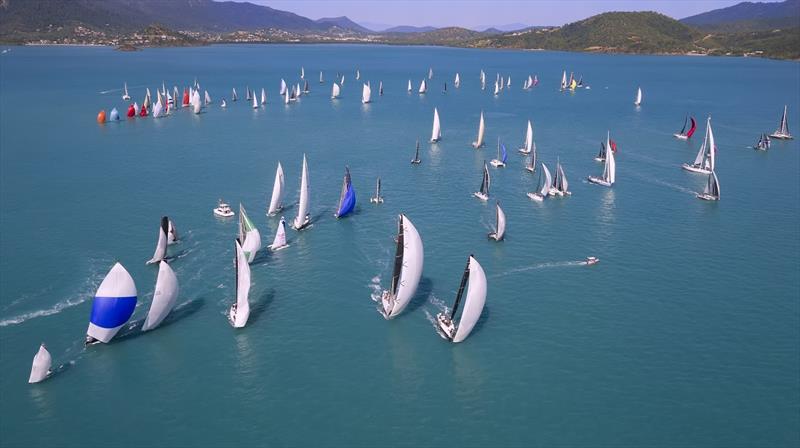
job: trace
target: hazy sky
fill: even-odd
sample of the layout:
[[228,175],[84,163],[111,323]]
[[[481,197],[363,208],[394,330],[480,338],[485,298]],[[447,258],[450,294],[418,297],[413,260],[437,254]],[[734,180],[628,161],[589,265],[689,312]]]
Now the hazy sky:
[[521,23],[527,25],[560,25],[582,19],[598,13],[609,11],[636,11],[653,10],[678,19],[710,10],[730,6],[742,0],[617,0],[599,1],[583,0],[246,0],[252,2],[295,13],[312,19],[344,15],[359,23],[365,22],[390,25],[439,26],[452,26],[473,27],[484,25],[500,25],[512,23]]

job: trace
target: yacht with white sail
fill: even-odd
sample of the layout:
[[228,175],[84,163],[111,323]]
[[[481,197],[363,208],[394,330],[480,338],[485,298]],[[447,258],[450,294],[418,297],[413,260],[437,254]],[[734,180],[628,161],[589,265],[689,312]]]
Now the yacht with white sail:
[[417,140],[416,145],[415,155],[413,159],[411,160],[411,164],[420,164],[421,162],[419,151],[420,145],[419,140]]
[[434,143],[438,142],[441,138],[441,131],[440,118],[438,112],[438,108],[434,107],[434,112],[432,130],[430,142]]
[[371,88],[369,82],[363,84],[362,95],[362,104],[366,104],[370,103],[371,99]]
[[383,197],[381,195],[381,180],[379,176],[376,181],[376,187],[375,196],[371,197],[370,199],[370,203],[379,204],[383,203],[384,201]]
[[551,195],[555,194],[559,196],[568,196],[572,194],[569,190],[569,184],[559,157],[557,161],[556,173],[554,181],[553,186],[550,191]]
[[422,240],[415,226],[404,214],[399,214],[398,219],[398,230],[396,242],[391,284],[389,289],[382,292],[380,311],[386,319],[391,319],[401,313],[412,299],[420,282],[424,261],[424,249]]
[[32,384],[41,382],[48,378],[51,374],[52,358],[44,343],[41,343],[37,352],[33,359],[28,383]]
[[[487,294],[487,281],[485,273],[482,267],[474,257],[470,255],[459,286],[454,304],[450,313],[444,312],[437,314],[436,319],[438,331],[442,337],[451,342],[458,343],[466,339],[474,328],[480,317],[484,308]],[[463,309],[459,318],[457,315],[463,298]]]
[[246,324],[249,318],[250,313],[249,294],[251,286],[251,273],[247,258],[240,244],[239,240],[235,240],[235,256],[234,260],[236,277],[235,288],[235,294],[236,300],[229,309],[228,316],[229,321],[234,328],[243,328]]
[[607,133],[606,148],[607,148],[604,163],[604,169],[602,177],[589,176],[587,180],[592,183],[608,187],[611,187],[615,181],[615,155],[610,143],[610,132]]
[[528,119],[526,132],[524,141],[522,147],[520,147],[518,151],[523,154],[530,154],[534,149],[534,144],[532,123]]
[[720,193],[719,182],[716,174],[713,168],[708,175],[708,179],[704,191],[696,194],[697,198],[708,201],[719,201],[720,197]]
[[242,204],[240,202],[239,217],[239,231],[238,238],[248,262],[249,263],[253,262],[257,253],[262,248],[262,242],[260,233],[248,216]]
[[284,179],[284,174],[282,166],[279,161],[276,171],[272,194],[269,207],[267,211],[267,216],[272,216],[274,215],[283,209]]
[[338,99],[340,96],[340,87],[335,81],[332,86],[331,100],[332,99]]
[[299,201],[298,208],[298,213],[295,219],[294,219],[292,227],[297,231],[302,230],[310,226],[311,222],[311,217],[309,213],[309,189],[308,170],[306,156],[304,153],[303,158]]
[[550,172],[546,165],[542,162],[542,171],[540,171],[538,184],[537,191],[533,192],[528,192],[527,196],[531,199],[538,202],[543,202],[544,200],[550,193],[552,182],[552,177]]
[[349,167],[345,166],[345,174],[343,179],[340,197],[334,216],[338,219],[343,217],[353,212],[356,204],[356,194],[352,185],[350,172],[349,171]]
[[283,216],[281,216],[276,233],[275,237],[272,244],[267,247],[272,251],[277,251],[285,248],[289,246],[287,242],[286,236],[286,232],[285,227],[286,227],[285,220]]
[[690,164],[686,163],[682,164],[682,168],[688,171],[704,174],[709,174],[715,167],[716,148],[715,141],[711,124],[711,118],[708,116],[707,121],[706,130],[704,140],[700,148],[694,161]]
[[788,128],[787,113],[788,106],[785,104],[784,109],[778,129],[772,134],[768,137],[784,140],[793,139],[793,137],[790,133]]
[[169,220],[167,216],[163,216],[161,219],[158,234],[157,245],[153,257],[145,264],[152,264],[157,263],[166,258],[168,234],[169,228]]
[[637,107],[641,105],[642,101],[642,91],[641,87],[638,87],[637,90],[636,97],[634,103]]
[[484,143],[485,126],[484,115],[483,111],[481,111],[480,115],[478,133],[477,140],[472,143],[473,148],[478,149],[482,147]]
[[479,191],[473,193],[473,195],[483,201],[487,201],[489,196],[490,186],[491,181],[487,164],[484,162],[483,172],[481,185]]
[[142,327],[142,331],[152,330],[162,323],[165,318],[171,311],[174,307],[179,293],[179,287],[177,277],[167,262],[162,260],[159,264],[159,269],[152,301],[149,311]]
[[496,224],[493,232],[488,234],[488,238],[497,241],[502,241],[504,238],[506,226],[506,216],[500,205],[498,200],[496,203]]
[[427,91],[427,83],[425,79],[423,79],[420,84],[418,91],[419,94],[425,94]]

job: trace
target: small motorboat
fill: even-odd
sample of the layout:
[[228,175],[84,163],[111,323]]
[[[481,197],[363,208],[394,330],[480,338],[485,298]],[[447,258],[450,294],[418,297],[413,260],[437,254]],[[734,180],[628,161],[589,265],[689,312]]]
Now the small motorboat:
[[596,264],[600,261],[599,258],[591,256],[590,256],[586,258],[585,263],[587,266]]
[[225,204],[221,198],[218,202],[218,206],[213,210],[214,215],[221,217],[231,217],[235,215],[231,208],[229,204],[226,203]]

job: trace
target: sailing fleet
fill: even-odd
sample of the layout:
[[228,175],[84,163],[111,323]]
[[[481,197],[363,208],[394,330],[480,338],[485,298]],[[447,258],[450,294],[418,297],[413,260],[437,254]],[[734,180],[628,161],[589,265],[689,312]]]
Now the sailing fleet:
[[[402,313],[416,293],[422,275],[424,260],[424,246],[419,232],[407,215],[398,214],[394,261],[390,284],[380,295],[378,311],[389,321]],[[86,336],[86,345],[110,342],[131,319],[137,304],[138,296],[134,279],[120,263],[115,263],[100,284],[93,299]],[[473,255],[469,254],[452,306],[436,315],[435,328],[441,337],[456,344],[468,337],[481,317],[487,296],[487,278],[482,266]],[[169,263],[168,247],[179,242],[175,223],[165,215],[160,221],[154,255],[145,263],[158,266],[154,295],[140,331],[150,331],[161,325],[175,306],[180,292],[178,278]],[[238,233],[234,240],[235,298],[226,314],[233,328],[245,328],[250,314],[251,265],[262,248],[261,234],[240,203]],[[128,106],[127,119],[167,117],[180,108],[186,108],[197,114],[214,104],[210,95],[196,80],[180,94],[177,85],[170,92],[163,83],[154,100],[148,87],[141,104],[134,102]],[[564,167],[558,158],[554,177],[546,164],[538,160],[533,123],[527,119],[523,141],[517,152],[525,156],[524,169],[531,173],[538,173],[537,188],[526,195],[534,202],[543,202],[546,198],[571,196]],[[716,171],[717,148],[710,115],[706,120],[704,139],[694,160],[681,165],[686,171],[707,176],[704,190],[695,195],[702,200],[719,201],[720,187]],[[308,160],[303,154],[296,214],[290,226],[299,232],[311,227]],[[603,163],[602,175],[586,177],[587,182],[612,188],[616,181],[616,145],[608,131],[596,160]],[[489,201],[491,182],[489,164],[497,168],[506,167],[508,162],[507,148],[498,137],[496,158],[482,164],[480,188],[472,194],[482,201]],[[334,214],[337,220],[353,214],[356,207],[356,196],[349,167],[345,167],[340,196]],[[277,216],[284,210],[285,176],[282,164],[278,161],[266,216]],[[52,357],[43,342],[34,357],[28,383],[39,383],[52,375]],[[753,149],[764,151],[770,148],[771,139],[786,140],[794,138],[788,128],[788,106],[784,106],[778,127],[772,134],[761,133]],[[279,94],[287,105],[298,101],[301,96],[311,94],[302,66],[299,78],[304,82],[291,85],[281,78]],[[487,238],[497,242],[505,240],[506,214],[496,200],[494,225]],[[267,249],[275,252],[288,247],[285,218],[281,215],[274,239]],[[579,88],[591,89],[581,79],[563,70],[559,91],[574,91]],[[677,140],[690,140],[698,127],[695,117],[686,115],[682,129],[673,135]],[[246,86],[246,100],[255,110],[267,106],[267,89],[261,88],[260,95]],[[435,144],[443,139],[439,107],[434,107],[430,143]],[[485,145],[486,119],[483,110],[479,114],[477,136],[471,146],[477,151]],[[497,73],[492,94],[497,95],[512,86],[511,77]],[[331,100],[340,99],[345,75],[338,73],[331,84]],[[235,216],[235,212],[221,198],[213,214],[221,219]],[[434,71],[430,68],[420,82],[416,93],[426,95]],[[366,105],[372,102],[371,83],[362,81],[361,102]],[[523,76],[522,89],[529,90],[539,86],[538,75]],[[385,202],[381,192],[381,179],[377,177],[375,191],[369,202],[379,204]],[[634,104],[638,110],[643,104],[642,87],[637,87]],[[412,165],[420,165],[420,144],[417,140]],[[118,109],[112,108],[107,121],[121,121]],[[481,69],[479,78],[481,91],[486,89],[486,73]],[[123,83],[122,100],[131,101],[127,83]],[[456,72],[453,83],[457,89],[462,87],[462,76]],[[97,122],[106,123],[106,115],[103,109],[97,116]],[[238,101],[237,89],[231,88],[230,102]],[[406,91],[413,92],[413,84],[409,78]],[[589,257],[587,265],[596,264],[597,258]],[[379,96],[383,95],[383,82],[379,80]],[[224,98],[218,103],[222,109],[228,106]],[[355,80],[361,80],[361,70],[355,71]],[[319,83],[324,84],[324,75],[319,71]]]

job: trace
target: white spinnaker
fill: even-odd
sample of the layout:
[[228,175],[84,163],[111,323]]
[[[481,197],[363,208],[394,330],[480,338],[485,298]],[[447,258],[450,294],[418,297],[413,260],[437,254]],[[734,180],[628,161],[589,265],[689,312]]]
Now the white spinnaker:
[[142,331],[147,331],[153,329],[158,326],[171,311],[175,305],[179,291],[179,287],[177,278],[174,272],[171,268],[165,261],[160,261],[159,270],[152,302],[148,314],[142,327]]
[[285,222],[282,218],[279,223],[277,231],[272,244],[270,247],[273,250],[278,249],[286,245],[286,239]]
[[267,101],[266,91],[263,87],[261,90],[261,105],[265,105]]
[[371,100],[371,88],[369,84],[365,83],[364,85],[363,83],[362,96],[362,103],[366,104],[370,102]]
[[303,158],[301,180],[299,204],[297,217],[295,218],[294,227],[299,229],[303,226],[308,212],[308,172],[306,156],[304,154]]
[[552,184],[552,177],[550,172],[546,165],[542,163],[543,172],[544,176],[544,180],[540,188],[539,193],[544,197],[548,196],[550,188]]
[[40,382],[47,378],[52,364],[52,358],[45,346],[41,344],[37,353],[34,357],[28,382],[32,384]]
[[636,98],[635,101],[635,105],[640,105],[642,101],[642,91],[640,87],[637,90]]
[[496,226],[497,224],[496,233],[496,239],[499,240],[503,239],[505,231],[506,225],[506,216],[504,212],[498,203],[496,206],[497,221]]
[[339,85],[335,82],[334,81],[332,88],[331,98],[334,99],[338,98],[340,94],[340,89]]
[[435,108],[434,111],[433,123],[432,127],[431,142],[437,142],[441,138],[441,134],[440,119],[437,108]]
[[389,317],[395,316],[402,312],[408,304],[416,291],[420,280],[424,262],[424,249],[422,240],[416,228],[413,224],[405,215],[401,215],[403,226],[404,247],[403,256],[403,264],[395,293],[395,304]]
[[234,328],[241,328],[245,326],[249,317],[250,312],[249,299],[249,292],[251,285],[251,274],[250,269],[243,249],[236,240],[237,280],[236,289],[236,310],[233,322]]
[[158,231],[158,236],[157,245],[153,257],[145,264],[152,264],[157,263],[162,260],[166,257],[167,245],[167,235],[163,225],[160,225]]
[[272,215],[282,208],[282,204],[284,189],[284,172],[281,164],[279,161],[276,171],[273,189],[270,203],[268,211],[268,215]]
[[456,343],[461,342],[468,337],[479,319],[484,307],[487,293],[487,281],[484,270],[474,257],[470,256],[469,276],[466,297],[461,317],[457,325],[457,330],[452,342]]
[[209,91],[205,91],[204,94],[205,104],[207,105],[211,104],[212,101],[210,96],[208,92]]
[[[113,299],[133,297],[135,302],[137,292],[134,281],[126,269],[120,263],[116,263],[107,274],[96,291],[94,300],[98,300],[98,298],[111,298]],[[105,328],[90,322],[87,331],[87,335],[104,343],[108,343],[116,334],[127,321],[125,318],[125,321],[115,327]]]

